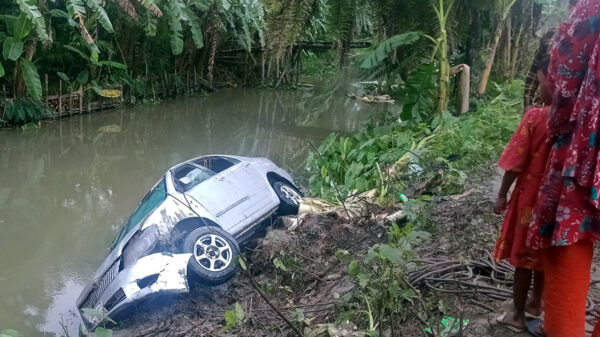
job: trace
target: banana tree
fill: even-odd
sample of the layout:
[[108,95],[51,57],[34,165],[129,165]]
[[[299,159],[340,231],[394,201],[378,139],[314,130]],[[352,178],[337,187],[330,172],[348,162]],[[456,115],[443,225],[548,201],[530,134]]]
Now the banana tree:
[[[2,54],[3,64],[8,65],[13,64],[13,93],[15,98],[20,97],[27,91],[32,98],[36,99],[40,99],[42,95],[42,88],[38,72],[32,60],[36,50],[39,41],[46,44],[51,42],[51,38],[48,33],[45,21],[41,11],[37,4],[32,1],[22,0],[17,0],[16,2],[19,8],[19,16],[4,15],[3,18],[8,29],[8,33],[4,38],[2,42]],[[5,68],[0,63],[0,77],[5,75]]]

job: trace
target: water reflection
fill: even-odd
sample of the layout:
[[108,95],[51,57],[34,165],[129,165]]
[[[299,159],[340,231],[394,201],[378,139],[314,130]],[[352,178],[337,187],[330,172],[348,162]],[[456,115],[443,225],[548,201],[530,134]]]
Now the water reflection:
[[145,193],[167,168],[181,161],[200,154],[221,153],[268,157],[280,165],[298,174],[309,147],[307,140],[320,141],[331,131],[345,132],[356,129],[375,107],[359,105],[345,97],[339,86],[292,91],[244,89],[226,90],[205,98],[189,98],[150,106],[46,122],[40,129],[31,131],[0,130],[0,329],[15,328],[28,336],[61,334],[64,325],[74,336],[77,328],[77,315],[72,311],[75,298],[91,274],[107,254],[107,248],[122,223]]

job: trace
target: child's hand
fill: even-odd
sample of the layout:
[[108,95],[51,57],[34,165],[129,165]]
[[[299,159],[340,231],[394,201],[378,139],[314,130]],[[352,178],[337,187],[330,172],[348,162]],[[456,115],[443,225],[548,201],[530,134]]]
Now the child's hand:
[[501,215],[502,214],[506,211],[507,205],[507,201],[506,197],[499,196],[496,200],[494,207],[494,213],[497,214]]

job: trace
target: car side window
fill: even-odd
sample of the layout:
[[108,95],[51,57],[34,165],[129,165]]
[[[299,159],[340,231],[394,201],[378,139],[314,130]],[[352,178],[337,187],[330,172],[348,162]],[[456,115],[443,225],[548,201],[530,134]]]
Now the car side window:
[[151,190],[142,200],[137,208],[130,217],[128,221],[121,232],[114,245],[121,241],[125,236],[128,233],[141,221],[149,214],[155,209],[165,200],[167,196],[166,191],[166,185],[165,178],[162,178]]
[[188,164],[184,164],[174,170],[173,175],[175,183],[179,186],[179,190],[183,191],[187,191],[191,189],[206,180],[215,175],[215,172],[212,171],[205,168],[198,167]]
[[216,156],[209,157],[205,157],[195,160],[194,163],[198,165],[202,166],[216,173],[219,173],[227,169],[240,162],[239,160],[233,158],[229,158]]

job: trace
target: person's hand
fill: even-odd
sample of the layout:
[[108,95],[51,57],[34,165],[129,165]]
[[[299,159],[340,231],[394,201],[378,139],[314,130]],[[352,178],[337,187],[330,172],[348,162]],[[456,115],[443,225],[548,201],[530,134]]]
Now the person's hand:
[[494,213],[499,215],[503,214],[506,210],[507,206],[507,200],[506,196],[499,196],[496,200],[496,201],[494,205]]

